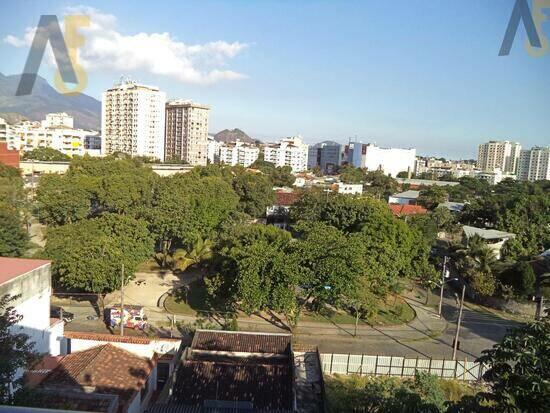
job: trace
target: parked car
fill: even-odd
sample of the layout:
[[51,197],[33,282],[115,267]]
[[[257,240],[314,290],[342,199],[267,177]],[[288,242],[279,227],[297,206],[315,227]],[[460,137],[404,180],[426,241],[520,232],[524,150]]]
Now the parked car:
[[74,314],[58,306],[51,306],[50,317],[55,318],[62,318],[66,323],[70,323],[74,318]]
[[[144,330],[147,326],[147,318],[145,315],[143,306],[125,305],[123,313],[124,327],[131,328],[138,330]],[[121,315],[120,306],[116,306],[111,308],[108,314],[109,317],[108,324],[113,328],[120,325],[121,321]]]

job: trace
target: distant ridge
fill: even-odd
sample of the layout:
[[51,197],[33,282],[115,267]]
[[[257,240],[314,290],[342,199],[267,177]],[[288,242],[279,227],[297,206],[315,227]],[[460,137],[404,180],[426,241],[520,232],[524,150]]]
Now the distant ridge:
[[254,143],[255,141],[243,131],[237,128],[231,130],[225,129],[219,132],[214,135],[214,139],[219,142],[229,143],[230,142],[235,142],[237,139],[243,142],[250,143]]
[[65,112],[74,117],[75,128],[99,130],[101,122],[101,103],[97,100],[85,94],[79,94],[75,96],[63,95],[58,92],[43,78],[38,75],[31,95],[21,96],[14,96],[19,82],[20,75],[11,75],[7,76],[0,73],[0,117],[3,117],[1,113],[6,114],[9,119],[5,120],[11,122],[18,121],[16,114],[18,114],[30,120],[36,121],[44,119],[47,113],[60,112]]

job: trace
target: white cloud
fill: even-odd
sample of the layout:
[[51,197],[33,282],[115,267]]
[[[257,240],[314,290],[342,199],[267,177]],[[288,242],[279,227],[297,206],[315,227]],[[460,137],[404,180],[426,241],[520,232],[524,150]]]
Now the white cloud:
[[[210,42],[204,44],[188,45],[176,39],[169,33],[141,33],[126,35],[116,30],[117,20],[115,16],[103,13],[95,8],[80,6],[68,8],[65,14],[84,14],[90,16],[90,26],[79,29],[80,34],[85,37],[85,45],[79,49],[79,63],[87,70],[110,70],[118,74],[123,73],[144,71],[152,74],[170,77],[181,82],[200,84],[209,84],[225,80],[232,80],[246,78],[243,74],[224,69],[228,62],[248,47],[247,43],[218,41]],[[31,44],[35,28],[27,28],[24,36],[20,38],[10,35],[4,37],[3,42],[16,47],[27,47]]]

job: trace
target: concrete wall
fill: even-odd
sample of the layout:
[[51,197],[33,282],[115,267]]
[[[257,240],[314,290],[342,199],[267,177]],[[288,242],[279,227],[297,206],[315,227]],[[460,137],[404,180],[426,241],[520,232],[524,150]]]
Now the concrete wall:
[[35,342],[35,350],[44,353],[49,353],[50,341],[50,309],[51,279],[50,264],[47,264],[26,274],[17,277],[0,285],[0,297],[8,294],[12,296],[20,295],[16,300],[11,302],[17,312],[22,318],[17,324],[12,327],[14,331],[27,334],[31,341]]
[[[41,162],[37,161],[33,162],[29,161],[20,161],[20,168],[25,176],[34,172],[35,174],[54,173],[64,174],[69,168],[70,162]],[[154,172],[161,176],[170,176],[179,173],[185,173],[190,171],[193,167],[188,165],[172,164],[152,164],[151,166]]]
[[[159,339],[157,340],[153,340],[148,344],[125,343],[112,341],[108,343],[137,355],[141,357],[152,358],[154,353],[163,354],[176,354],[181,342],[178,340],[167,340]],[[71,338],[70,341],[70,345],[71,353],[88,349],[99,345],[103,345],[107,343],[107,341]]]

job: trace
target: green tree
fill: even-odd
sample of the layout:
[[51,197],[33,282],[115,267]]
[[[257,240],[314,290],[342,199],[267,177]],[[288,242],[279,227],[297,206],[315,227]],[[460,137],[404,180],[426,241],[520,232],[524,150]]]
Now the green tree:
[[421,190],[418,200],[418,204],[422,205],[431,210],[433,210],[441,203],[446,201],[448,197],[446,189],[443,187],[434,185],[426,189]]
[[77,176],[67,176],[55,174],[46,174],[41,177],[36,196],[36,200],[39,218],[42,222],[53,226],[74,223],[89,216],[91,212],[91,197],[88,180]]
[[153,196],[152,207],[147,212],[147,218],[150,229],[155,238],[157,245],[157,250],[163,254],[162,265],[166,265],[169,253],[176,242],[182,245],[193,243],[198,237],[209,237],[211,232],[221,224],[237,206],[238,198],[230,185],[224,179],[212,176],[197,179],[194,175],[177,174],[176,175],[158,180]]
[[274,204],[275,200],[275,195],[273,189],[273,185],[267,176],[249,172],[245,172],[236,176],[233,180],[233,188],[235,192],[239,197],[239,210],[240,210],[254,217],[261,217],[265,215],[267,207]]
[[385,198],[394,193],[398,191],[398,185],[396,180],[380,171],[370,171],[365,174],[365,179],[368,185],[366,188],[368,192],[380,199]]
[[329,303],[335,304],[344,298],[354,298],[356,290],[365,271],[365,266],[362,255],[363,249],[359,238],[355,235],[347,235],[336,228],[320,222],[307,223],[303,222],[295,226],[294,230],[299,233],[298,241],[292,244],[293,250],[297,258],[300,270],[300,276],[301,304],[298,308],[295,317],[296,323],[304,306],[313,298],[318,304]]
[[291,249],[291,238],[290,233],[272,226],[254,225],[240,226],[236,225],[221,234],[216,247],[217,263],[218,272],[206,280],[209,292],[213,299],[221,299],[229,301],[234,307],[239,307],[249,314],[261,310],[271,310],[284,314],[288,320],[292,320],[297,307],[296,288],[299,278],[299,268]]
[[17,324],[21,317],[15,310],[11,303],[19,297],[5,295],[0,298],[0,404],[12,404],[16,396],[11,389],[19,390],[23,383],[23,377],[16,379],[16,375],[20,369],[26,368],[38,359],[38,355],[34,349],[34,343],[29,342],[29,337],[25,334],[19,331]]
[[494,253],[480,237],[476,235],[468,239],[468,248],[460,250],[458,254],[459,258],[457,263],[459,268],[462,272],[466,279],[477,293],[490,296],[495,292],[496,286],[496,279],[493,271],[496,261]]
[[22,160],[52,161],[56,162],[65,161],[70,161],[71,159],[69,156],[53,148],[46,147],[44,148],[37,148],[27,152],[22,155]]
[[492,407],[489,411],[498,412],[547,412],[550,395],[550,320],[547,315],[543,320],[529,324],[513,330],[491,349],[483,351],[483,354],[477,361],[488,367],[482,378],[489,384],[492,391],[480,394],[481,398],[490,403]]
[[530,263],[523,261],[518,262],[509,269],[502,272],[498,277],[503,284],[512,286],[516,295],[525,296],[531,295],[535,292],[536,280],[536,276]]
[[408,178],[408,172],[406,171],[402,171],[398,173],[396,177],[399,178]]
[[333,193],[325,193],[318,189],[307,190],[302,192],[297,202],[292,206],[290,216],[292,221],[296,222],[301,220],[310,222],[319,221],[335,227],[346,232],[354,232],[359,230],[370,214],[383,213],[390,213],[387,205],[383,202],[367,198],[363,198]]
[[272,163],[266,161],[262,159],[258,158],[250,167],[252,169],[257,169],[268,176],[271,181],[273,185],[279,187],[292,186],[295,181],[295,177],[292,173],[292,170],[290,166],[277,167]]
[[340,180],[345,183],[350,184],[358,184],[364,182],[365,178],[364,174],[362,169],[354,167],[350,165],[346,165],[341,168],[340,173]]
[[0,177],[3,178],[16,178],[21,176],[21,173],[19,169],[11,166],[0,163]]
[[49,230],[44,255],[52,261],[52,273],[54,284],[69,290],[77,290],[101,294],[110,292],[120,287],[122,263],[125,268],[125,281],[131,280],[138,265],[153,254],[153,240],[147,228],[146,222],[142,220],[137,220],[131,217],[113,214],[106,214],[100,217],[69,224]]
[[0,204],[0,256],[17,257],[23,255],[28,245],[29,237],[24,228],[20,213],[18,211],[6,206]]

